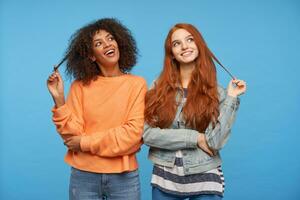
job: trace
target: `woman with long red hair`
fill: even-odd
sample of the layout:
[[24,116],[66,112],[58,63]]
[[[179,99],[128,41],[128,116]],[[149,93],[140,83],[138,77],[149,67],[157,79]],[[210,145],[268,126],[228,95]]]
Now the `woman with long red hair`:
[[217,60],[206,44],[199,31],[193,26],[189,24],[176,24],[169,32],[165,41],[165,57],[163,70],[151,89],[146,93],[145,117],[146,123],[143,137],[144,143],[150,146],[149,158],[154,164],[151,183],[152,187],[152,199],[166,200],[173,199],[222,199],[224,191],[224,179],[221,167],[221,160],[219,152],[227,141],[239,104],[238,96],[246,92],[246,83],[242,80],[234,79],[230,81],[226,90],[218,86],[217,82],[215,65],[213,60]]

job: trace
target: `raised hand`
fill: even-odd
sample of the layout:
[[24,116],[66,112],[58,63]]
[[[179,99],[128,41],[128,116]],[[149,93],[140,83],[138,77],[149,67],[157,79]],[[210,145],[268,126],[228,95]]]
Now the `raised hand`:
[[60,107],[60,106],[64,105],[65,101],[64,94],[64,85],[63,80],[58,70],[56,70],[48,77],[47,82],[47,86],[50,93],[56,105],[56,107]]
[[245,93],[246,91],[246,82],[242,80],[236,79],[234,79],[230,81],[228,85],[227,92],[228,95],[234,97],[236,97],[240,95]]

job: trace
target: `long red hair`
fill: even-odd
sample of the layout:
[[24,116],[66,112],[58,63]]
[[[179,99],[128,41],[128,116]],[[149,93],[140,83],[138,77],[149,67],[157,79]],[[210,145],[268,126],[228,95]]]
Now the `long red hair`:
[[173,33],[179,29],[184,29],[190,33],[194,38],[195,43],[199,49],[199,54],[195,61],[195,68],[193,71],[188,87],[188,93],[186,102],[183,109],[183,114],[187,127],[194,129],[200,132],[204,132],[210,122],[216,123],[219,112],[219,104],[216,73],[216,69],[213,60],[216,59],[212,52],[208,48],[201,34],[193,25],[187,24],[176,24],[169,32],[165,41],[165,56],[163,69],[159,77],[155,82],[154,87],[147,92],[146,97],[145,119],[148,124],[153,127],[168,128],[174,120],[178,104],[178,100],[183,96],[180,73],[180,64],[173,58],[171,39]]

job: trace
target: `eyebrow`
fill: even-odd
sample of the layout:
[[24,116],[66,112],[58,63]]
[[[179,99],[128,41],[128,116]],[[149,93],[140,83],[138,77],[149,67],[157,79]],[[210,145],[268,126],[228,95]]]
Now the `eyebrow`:
[[[191,35],[186,36],[185,39],[191,37],[193,37],[193,35],[189,34]],[[175,40],[170,43],[174,44],[173,43],[178,41],[180,40]]]
[[[110,36],[111,36],[113,35],[109,33],[104,37],[106,38]],[[93,42],[96,42],[102,40],[100,39],[94,39]]]

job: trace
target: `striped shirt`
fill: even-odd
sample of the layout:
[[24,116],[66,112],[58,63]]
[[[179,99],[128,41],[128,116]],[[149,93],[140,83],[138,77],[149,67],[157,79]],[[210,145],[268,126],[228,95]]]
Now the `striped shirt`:
[[[151,182],[151,185],[167,193],[188,197],[189,196],[204,194],[214,194],[218,195],[223,196],[225,185],[224,178],[222,170],[220,166],[215,169],[210,170],[202,173],[187,175],[184,174],[183,159],[182,150],[176,151],[175,165],[172,167],[161,166],[159,165],[154,165]],[[187,89],[184,89],[184,102],[186,99],[187,93]]]
[[223,196],[225,185],[224,178],[221,166],[215,169],[210,170],[202,173],[197,174],[185,175],[183,165],[182,158],[182,154],[179,149],[176,153],[175,163],[174,167],[167,167],[158,165],[154,165],[151,182],[151,185],[165,192],[177,195],[188,196],[203,194],[214,194],[218,195]]

